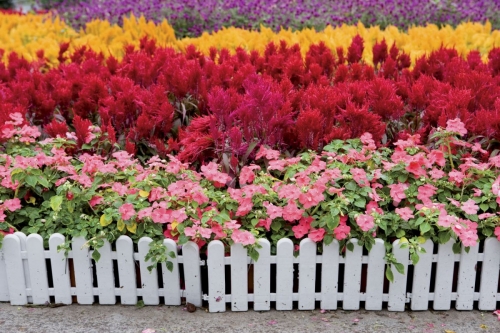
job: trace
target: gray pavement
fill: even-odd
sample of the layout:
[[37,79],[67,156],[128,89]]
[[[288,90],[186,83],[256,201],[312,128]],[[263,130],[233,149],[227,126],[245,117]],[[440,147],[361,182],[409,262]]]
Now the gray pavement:
[[93,333],[122,332],[141,333],[148,328],[147,333],[174,332],[307,332],[397,332],[450,333],[489,332],[500,333],[500,322],[492,312],[470,311],[428,311],[420,312],[356,311],[328,311],[322,314],[319,310],[311,311],[295,311],[243,312],[209,313],[201,307],[194,313],[187,312],[183,306],[148,306],[141,308],[120,305],[110,306],[97,305],[89,306],[73,305],[54,308],[38,308],[15,306],[0,302],[0,333],[30,332],[43,333]]

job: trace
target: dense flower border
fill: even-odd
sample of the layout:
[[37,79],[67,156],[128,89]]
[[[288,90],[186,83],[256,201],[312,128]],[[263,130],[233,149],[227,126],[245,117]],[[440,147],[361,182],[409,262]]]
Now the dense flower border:
[[[301,239],[307,237],[314,241],[329,243],[336,239],[345,247],[349,238],[356,238],[369,250],[376,237],[384,239],[388,249],[395,238],[407,239],[413,261],[417,262],[421,243],[428,239],[441,243],[453,238],[457,240],[456,249],[462,244],[470,247],[485,237],[496,235],[500,240],[500,219],[498,215],[500,200],[500,155],[483,162],[477,159],[487,153],[479,146],[458,139],[467,132],[460,119],[448,120],[446,129],[439,128],[433,131],[428,146],[420,145],[419,134],[395,143],[396,149],[377,148],[371,134],[365,133],[358,139],[332,141],[320,155],[311,150],[296,157],[280,158],[280,152],[261,146],[255,159],[260,163],[243,167],[236,188],[232,178],[219,170],[220,166],[213,162],[203,165],[198,173],[171,155],[166,161],[154,156],[143,165],[124,151],[115,152],[110,159],[85,153],[75,158],[67,154],[76,144],[74,133],[68,133],[67,137],[37,141],[40,134],[38,128],[26,125],[21,113],[13,113],[9,122],[11,129],[2,133],[10,138],[3,146],[5,153],[0,155],[0,199],[0,228],[3,234],[19,230],[28,233],[39,233],[47,240],[52,233],[58,232],[69,237],[82,236],[89,239],[89,245],[98,248],[104,239],[114,241],[124,233],[136,240],[144,235],[154,238],[150,258],[155,262],[166,260],[164,249],[159,245],[164,236],[182,244],[192,239],[202,248],[211,239],[219,239],[227,245],[238,243],[248,246],[250,255],[256,259],[255,238],[266,237],[274,246],[280,238],[290,237],[298,247]],[[398,265],[388,253],[387,262]],[[96,250],[94,259],[100,258]]]

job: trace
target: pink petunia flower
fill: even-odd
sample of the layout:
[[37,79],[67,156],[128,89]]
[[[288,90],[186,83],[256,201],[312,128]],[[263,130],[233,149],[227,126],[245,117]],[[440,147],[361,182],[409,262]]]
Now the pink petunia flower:
[[300,219],[301,218],[304,211],[298,208],[296,204],[293,200],[290,200],[283,210],[283,218],[287,221],[292,222]]
[[479,207],[480,206],[476,205],[475,201],[471,199],[468,200],[462,204],[461,208],[465,213],[473,215],[473,214],[477,214]]
[[447,123],[446,131],[451,132],[457,133],[463,136],[467,134],[467,130],[465,127],[463,122],[458,118],[455,119],[446,121],[448,122]]
[[135,214],[134,206],[132,204],[128,203],[124,204],[119,208],[119,211],[123,220],[126,220],[124,221],[131,219]]
[[315,242],[319,242],[322,240],[323,240],[325,234],[325,230],[322,228],[317,229],[311,228],[310,232],[309,233],[308,238]]
[[350,227],[342,223],[334,229],[334,234],[336,239],[338,240],[342,240],[348,237],[351,228]]
[[352,168],[350,171],[354,179],[358,185],[363,186],[369,186],[369,182],[367,178],[365,170],[360,168]]
[[373,216],[368,215],[364,214],[360,214],[356,219],[356,222],[361,229],[362,230],[366,232],[373,228],[375,224],[374,225],[374,220]]
[[399,184],[394,184],[386,186],[390,188],[390,195],[393,200],[394,207],[395,206],[397,206],[400,202],[406,198],[405,190],[409,188],[408,184],[402,183],[397,183]]
[[3,206],[7,209],[12,212],[16,210],[21,209],[21,203],[19,198],[15,198],[13,199],[9,199],[5,200]]
[[264,203],[263,201],[263,206],[266,208],[267,212],[267,214],[271,220],[275,219],[279,217],[282,217],[283,212],[283,208],[279,206],[276,206],[272,204],[267,201],[265,201]]
[[238,229],[235,229],[231,235],[231,239],[236,243],[238,243],[244,245],[250,245],[255,243],[255,238],[254,236],[251,232],[247,231],[242,231]]
[[405,208],[396,208],[395,211],[403,220],[407,221],[411,218],[414,218],[414,216],[411,209],[407,207],[403,207]]

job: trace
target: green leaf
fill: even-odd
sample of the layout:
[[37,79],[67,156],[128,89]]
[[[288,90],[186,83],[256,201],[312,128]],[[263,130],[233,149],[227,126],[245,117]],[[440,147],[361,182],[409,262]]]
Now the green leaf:
[[43,177],[38,178],[38,183],[40,183],[43,187],[48,188],[50,187],[50,185],[46,178],[42,176]]
[[168,256],[170,256],[172,258],[176,258],[176,255],[174,251],[170,251],[168,254]]
[[431,227],[429,223],[427,222],[420,224],[420,230],[422,234],[424,234],[432,229],[431,228]]
[[349,242],[346,246],[348,250],[352,252],[354,249],[354,244]]
[[387,265],[385,273],[386,277],[390,282],[394,282],[394,276],[390,266],[391,265]]
[[144,301],[143,300],[139,300],[136,305],[137,308],[141,308],[145,307]]
[[419,261],[419,255],[415,252],[411,254],[411,258],[413,265],[416,265]]
[[277,232],[278,231],[280,230],[282,226],[280,221],[276,221],[276,220],[272,222],[271,227],[272,230]]
[[252,248],[252,249],[248,251],[249,255],[252,260],[256,262],[257,260],[258,262],[259,256],[259,252],[256,250]]
[[173,268],[173,263],[171,261],[167,261],[166,264],[166,268],[171,272],[172,272],[174,267]]
[[457,243],[454,243],[452,248],[454,253],[456,254],[460,254],[461,252],[461,243],[459,242],[455,242]]
[[396,269],[400,274],[404,274],[404,265],[400,263],[394,263],[394,265]]
[[25,182],[33,188],[35,187],[38,181],[38,177],[32,175],[28,175],[30,176],[27,176],[25,180],[27,181]]
[[334,238],[332,235],[325,235],[324,238],[324,244],[327,245],[331,244],[333,242]]
[[101,256],[98,250],[94,250],[92,254],[92,258],[97,262],[98,262]]
[[489,204],[485,203],[481,204],[480,203],[480,207],[483,212],[486,212],[489,208]]
[[449,241],[451,237],[451,233],[448,231],[441,231],[443,232],[439,232],[438,239],[440,244],[443,244]]
[[352,181],[349,182],[344,185],[345,189],[352,191],[356,190],[357,186],[356,182]]
[[63,200],[62,196],[53,196],[50,201],[50,204],[51,208],[55,211],[60,211],[62,202]]
[[396,237],[399,238],[403,238],[401,237],[405,236],[405,231],[403,229],[399,229],[396,233]]
[[406,182],[407,178],[408,180],[408,175],[406,174],[402,174],[398,177],[398,181],[402,183]]
[[360,198],[354,202],[354,205],[360,208],[365,208],[366,206],[366,200],[364,198]]

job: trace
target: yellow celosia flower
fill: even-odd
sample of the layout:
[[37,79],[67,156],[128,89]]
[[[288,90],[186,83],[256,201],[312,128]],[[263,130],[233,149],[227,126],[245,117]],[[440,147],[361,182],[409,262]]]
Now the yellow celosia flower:
[[384,38],[390,47],[394,42],[398,48],[409,54],[413,62],[419,57],[441,47],[454,47],[463,57],[471,50],[479,50],[486,62],[488,53],[494,46],[500,46],[500,31],[492,31],[491,24],[463,23],[455,28],[448,26],[441,28],[434,25],[412,27],[407,32],[399,31],[396,27],[390,26],[383,30],[378,27],[364,27],[361,23],[355,26],[328,27],[319,33],[312,28],[294,32],[284,29],[277,33],[263,26],[259,32],[230,27],[213,33],[204,33],[200,37],[177,40],[173,28],[165,21],[159,24],[147,21],[142,17],[138,19],[133,16],[124,19],[123,28],[103,20],[95,20],[89,23],[80,31],[76,31],[58,18],[47,15],[28,14],[24,16],[0,14],[0,48],[5,50],[4,62],[10,52],[16,52],[29,60],[35,60],[37,50],[44,50],[44,54],[51,64],[56,65],[60,42],[70,42],[70,52],[76,48],[86,46],[107,56],[112,55],[119,59],[123,57],[125,44],[138,46],[141,38],[147,36],[157,41],[159,46],[169,46],[182,51],[190,44],[195,45],[201,52],[208,54],[210,48],[226,48],[233,52],[239,47],[249,51],[254,49],[262,53],[269,42],[279,43],[282,39],[290,45],[299,44],[302,54],[306,53],[312,44],[323,42],[332,50],[342,46],[346,51],[354,36],[358,34],[363,38],[365,47],[363,55],[364,61],[371,64],[373,45]]

